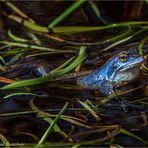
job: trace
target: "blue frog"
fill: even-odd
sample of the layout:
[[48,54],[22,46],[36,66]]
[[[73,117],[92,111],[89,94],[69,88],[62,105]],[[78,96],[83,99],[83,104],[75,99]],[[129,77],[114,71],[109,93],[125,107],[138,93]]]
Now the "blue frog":
[[139,75],[139,71],[141,63],[144,61],[144,56],[142,55],[136,54],[136,55],[131,53],[128,51],[123,51],[118,54],[114,56],[110,59],[104,65],[93,72],[87,75],[82,76],[77,79],[77,84],[85,88],[94,90],[98,90],[103,94],[106,96],[107,96],[113,93],[114,92],[114,88],[117,84],[118,85],[122,86],[122,84],[127,84],[132,81],[136,79]]

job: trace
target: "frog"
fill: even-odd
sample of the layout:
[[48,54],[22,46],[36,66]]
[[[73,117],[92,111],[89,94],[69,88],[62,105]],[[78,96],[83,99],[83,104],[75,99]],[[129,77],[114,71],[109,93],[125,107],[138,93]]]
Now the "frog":
[[125,85],[133,81],[139,76],[140,72],[140,65],[143,63],[144,59],[144,55],[136,54],[134,54],[127,50],[123,50],[125,51],[122,51],[112,57],[102,66],[93,71],[89,74],[81,76],[77,79],[77,84],[86,89],[95,90],[99,90],[99,92],[105,96],[107,96],[113,94],[115,89],[115,86],[120,86]]

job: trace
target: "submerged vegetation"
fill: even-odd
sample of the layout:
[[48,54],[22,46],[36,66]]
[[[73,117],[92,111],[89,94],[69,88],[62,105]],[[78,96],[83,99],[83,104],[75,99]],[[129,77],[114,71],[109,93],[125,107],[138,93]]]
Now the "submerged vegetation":
[[[121,14],[117,14],[116,10],[111,10],[113,11],[110,15],[104,14],[111,9],[116,9],[116,5],[112,4],[108,9],[108,2],[104,2],[80,0],[68,2],[64,2],[54,1],[50,2],[32,1],[24,1],[22,2],[2,0],[0,2],[0,85],[0,145],[7,147],[15,146],[16,147],[48,147],[62,147],[74,147],[89,146],[112,147],[137,146],[141,147],[148,146],[148,138],[147,134],[148,127],[147,123],[148,113],[148,64],[147,60],[148,48],[147,44],[148,38],[148,21],[145,19],[147,14],[147,1],[136,1],[136,5],[129,1],[116,2],[122,10]],[[140,73],[133,82],[128,82],[128,77],[123,84],[117,84],[110,95],[104,96],[97,90],[89,90],[82,87],[77,84],[78,77],[89,74],[106,63],[111,58],[120,53],[122,51],[127,51],[135,57],[137,54],[144,57],[144,61],[140,66]],[[136,74],[136,70],[128,65],[130,70],[128,74]],[[123,76],[127,69],[121,70]],[[136,10],[131,10],[134,4]],[[121,62],[126,62],[126,59],[121,59]],[[124,53],[122,57],[127,58]],[[117,16],[113,16],[115,11]],[[113,72],[116,67],[112,67]],[[131,15],[127,15],[129,11]]]

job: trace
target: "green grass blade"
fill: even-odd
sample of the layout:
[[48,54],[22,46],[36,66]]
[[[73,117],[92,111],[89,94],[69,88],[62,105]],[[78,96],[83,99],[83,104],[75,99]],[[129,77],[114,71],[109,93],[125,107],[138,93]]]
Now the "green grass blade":
[[[55,132],[57,132],[64,137],[64,138],[69,140],[69,142],[73,142],[73,141],[65,132],[64,133],[56,123],[53,128]],[[52,119],[48,117],[49,118],[44,118],[44,120],[50,124],[53,122],[53,119]]]
[[20,16],[26,19],[28,19],[28,16],[17,7],[12,3],[6,0],[1,0],[1,1],[6,3],[6,5],[10,8],[16,13]]
[[69,65],[67,67],[54,72],[49,73],[46,77],[37,78],[28,80],[19,81],[5,86],[1,88],[0,89],[2,90],[11,89],[15,88],[26,87],[39,84],[43,83],[55,78],[64,74],[65,74],[73,69],[83,61],[86,57],[86,47],[82,46],[80,49],[79,54],[75,60]]
[[[114,23],[109,25],[101,26],[75,26],[59,27],[53,27],[52,30],[54,33],[76,33],[83,32],[94,31],[107,29],[121,27],[126,27],[130,25],[144,25],[148,25],[148,21],[130,21],[132,22],[128,22]],[[6,15],[8,18],[21,24],[23,20],[23,23],[24,21],[23,25],[33,31],[35,31],[43,33],[48,33],[50,32],[48,28],[44,26],[42,26],[35,24],[31,23],[30,21],[24,20],[21,18],[17,16],[13,15]],[[145,28],[144,26],[142,27]]]
[[50,125],[40,140],[37,146],[37,147],[41,144],[43,144],[46,140],[49,134],[51,133],[54,126],[58,121],[59,120],[61,115],[63,114],[66,109],[68,105],[68,102],[66,102],[66,103],[62,109],[60,111],[53,121],[52,121]]
[[78,0],[75,2],[68,8],[59,16],[51,22],[48,26],[49,30],[50,29],[56,25],[60,22],[66,17],[70,14],[76,9],[82,5],[86,0]]
[[[61,51],[59,52],[64,51],[64,50],[62,50],[54,49],[46,47],[45,47],[34,45],[27,44],[23,43],[19,43],[18,41],[18,43],[14,42],[0,41],[0,44],[5,44],[6,45],[18,47],[27,48],[40,50],[47,51],[55,51],[56,52]],[[68,50],[65,50],[66,53],[67,51],[68,53]]]
[[[129,22],[115,23],[103,26],[74,26],[58,27],[53,27],[53,32],[58,33],[74,33],[85,32],[96,31],[109,29],[114,28],[126,28],[131,25],[148,25],[148,21],[134,21],[136,22],[132,21],[134,22]],[[143,28],[145,28],[144,26]]]
[[144,141],[143,139],[136,135],[122,128],[120,129],[121,133],[122,133],[127,135],[140,141],[143,143],[148,145],[148,142]]
[[38,78],[26,80],[19,81],[5,86],[2,88],[1,89],[3,90],[17,88],[21,87],[25,87],[39,84],[46,82],[48,80],[47,77],[41,77],[43,78]]
[[100,21],[104,23],[104,24],[108,24],[107,23],[101,16],[99,9],[95,3],[96,2],[90,1],[88,1],[90,5],[92,8],[92,9]]
[[145,1],[148,6],[148,0],[145,0]]
[[34,44],[41,45],[41,40],[39,40],[39,39],[35,34],[31,32],[27,32],[28,36],[36,43]]
[[21,38],[13,34],[12,34],[11,30],[8,30],[8,35],[10,38],[11,39],[18,42],[27,42],[29,40],[22,38]]
[[9,142],[4,135],[0,134],[0,139],[2,142],[2,144],[0,144],[1,146],[6,148],[10,148],[10,143]]
[[136,32],[131,35],[129,33],[129,37],[128,35],[127,37],[120,40],[116,42],[101,50],[99,52],[103,51],[107,51],[107,50],[112,48],[122,43],[124,43],[128,41],[141,34],[145,32],[146,34],[148,32],[148,28],[142,28],[144,29],[140,29],[140,30]]
[[148,36],[145,37],[145,38],[141,40],[139,45],[138,48],[139,54],[142,55],[143,53],[143,48],[144,44],[146,41],[147,39],[148,41]]
[[0,55],[0,60],[5,66],[6,63],[3,57],[1,56]]
[[20,93],[14,93],[7,95],[4,97],[2,98],[6,99],[14,96],[19,96],[25,95],[29,96],[27,95],[32,96],[37,96],[39,95],[32,93],[22,92]]
[[90,106],[85,103],[79,100],[78,101],[85,109],[89,111],[92,116],[98,121],[101,119],[99,117],[93,109],[89,107]]
[[[60,128],[56,123],[53,128],[55,132],[61,132],[61,129]],[[49,118],[44,118],[45,121],[51,124],[53,121],[53,119],[52,119],[48,117]]]

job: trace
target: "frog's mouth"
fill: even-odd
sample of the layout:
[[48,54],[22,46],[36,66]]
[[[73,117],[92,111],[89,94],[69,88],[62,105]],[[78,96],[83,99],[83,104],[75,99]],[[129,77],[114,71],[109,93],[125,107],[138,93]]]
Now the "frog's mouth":
[[137,68],[139,68],[142,62],[140,63],[137,64],[137,63],[129,65],[123,66],[125,67],[120,68],[120,72],[122,72],[126,71],[130,69]]

